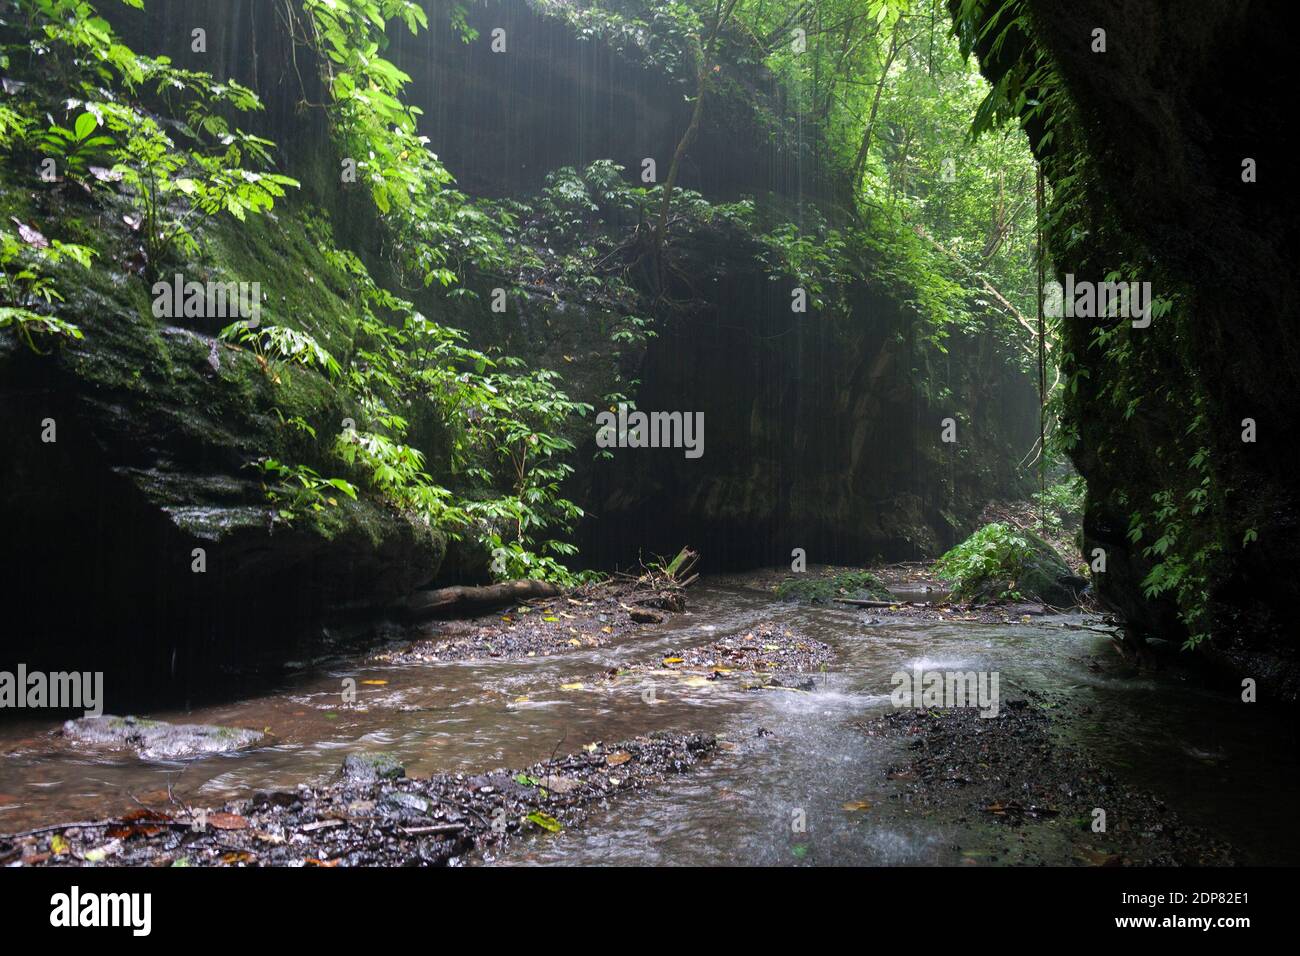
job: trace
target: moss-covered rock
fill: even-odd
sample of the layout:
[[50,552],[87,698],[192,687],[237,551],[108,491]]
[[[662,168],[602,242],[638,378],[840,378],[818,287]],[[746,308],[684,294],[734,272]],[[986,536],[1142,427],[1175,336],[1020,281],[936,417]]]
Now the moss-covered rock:
[[952,584],[954,595],[964,600],[983,602],[1003,600],[1024,600],[1039,601],[1054,607],[1072,607],[1077,605],[1080,593],[1087,585],[1086,580],[1075,575],[1051,544],[1033,531],[996,522],[985,526],[937,560],[935,568],[938,575]]

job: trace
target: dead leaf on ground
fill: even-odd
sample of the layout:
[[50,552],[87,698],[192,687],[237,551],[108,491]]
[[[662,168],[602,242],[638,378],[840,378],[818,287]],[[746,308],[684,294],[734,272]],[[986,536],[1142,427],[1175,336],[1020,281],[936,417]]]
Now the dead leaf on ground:
[[120,824],[107,828],[106,837],[117,839],[125,839],[137,836],[151,837],[163,832],[166,824],[171,822],[173,818],[164,813],[143,808],[131,812],[122,817]]
[[207,819],[208,824],[216,829],[225,830],[232,830],[245,829],[249,827],[248,820],[236,814],[221,811],[208,814]]

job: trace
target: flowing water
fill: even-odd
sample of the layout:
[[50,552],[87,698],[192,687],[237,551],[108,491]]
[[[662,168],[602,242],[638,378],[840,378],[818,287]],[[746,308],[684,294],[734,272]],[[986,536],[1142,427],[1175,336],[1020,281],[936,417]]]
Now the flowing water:
[[[882,619],[860,609],[780,604],[756,588],[702,584],[690,591],[690,612],[604,647],[520,660],[381,665],[360,657],[304,669],[274,692],[186,713],[152,713],[156,719],[267,729],[271,744],[252,751],[175,764],[72,751],[53,738],[51,724],[26,721],[0,725],[0,833],[53,822],[100,819],[135,805],[165,803],[168,788],[187,801],[209,806],[253,791],[327,781],[349,751],[387,751],[399,756],[410,775],[524,766],[595,740],[613,742],[659,729],[719,732],[732,744],[690,772],[595,809],[580,827],[515,843],[489,861],[502,863],[647,864],[945,864],[998,859],[996,827],[960,817],[910,815],[882,771],[898,757],[889,744],[863,734],[854,723],[890,708],[891,674],[914,669],[998,672],[1003,702],[1028,690],[1067,695],[1085,709],[1059,732],[1088,749],[1123,781],[1152,790],[1188,820],[1233,842],[1248,862],[1280,863],[1300,860],[1291,814],[1300,791],[1291,726],[1279,717],[1275,732],[1264,733],[1250,708],[1179,673],[1138,674],[1120,663],[1104,634],[1061,627],[1084,617],[1048,617],[1017,625]],[[593,681],[611,667],[654,663],[667,653],[747,630],[764,620],[785,624],[834,646],[838,659],[810,691],[743,691],[722,681],[694,688],[677,680]],[[357,680],[357,705],[341,705],[343,680]],[[1048,843],[1038,848],[1045,859],[1069,850]],[[870,804],[866,812],[845,812],[850,800]]]

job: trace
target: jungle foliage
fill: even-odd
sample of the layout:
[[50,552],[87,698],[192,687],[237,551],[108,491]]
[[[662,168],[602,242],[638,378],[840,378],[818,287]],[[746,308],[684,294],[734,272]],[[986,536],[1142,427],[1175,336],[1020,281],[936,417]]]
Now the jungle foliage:
[[[613,351],[637,349],[653,338],[666,307],[663,276],[676,267],[674,246],[693,229],[719,224],[745,232],[771,274],[796,278],[816,310],[847,315],[843,294],[851,280],[876,283],[917,316],[919,348],[940,356],[953,329],[992,334],[1022,370],[1036,360],[1029,315],[1034,301],[1033,161],[1018,136],[970,137],[970,116],[988,127],[988,86],[973,69],[937,0],[692,0],[670,3],[533,0],[538,9],[674,78],[695,107],[665,182],[645,187],[610,162],[553,171],[541,195],[494,202],[464,196],[420,128],[421,110],[406,97],[411,78],[386,55],[396,30],[419,34],[438,14],[467,42],[476,40],[462,5],[393,0],[284,0],[284,19],[304,64],[314,64],[327,98],[321,104],[340,156],[352,157],[384,233],[384,265],[404,288],[437,290],[448,302],[476,300],[487,280],[517,290],[544,278],[557,295],[603,304],[617,317],[605,330]],[[255,462],[278,520],[294,522],[360,493],[492,551],[497,575],[573,579],[560,560],[573,552],[564,537],[583,511],[563,494],[575,449],[574,424],[592,409],[567,395],[558,374],[470,344],[465,332],[434,320],[372,277],[373,268],[292,196],[300,184],[279,165],[275,143],[241,129],[240,120],[263,109],[256,91],[130,48],[89,0],[5,0],[0,58],[8,80],[0,109],[0,148],[14,169],[56,169],[50,187],[72,185],[135,233],[134,250],[64,242],[0,229],[5,268],[0,323],[38,352],[84,331],[64,309],[49,269],[65,259],[86,268],[123,270],[147,285],[172,267],[204,259],[204,232],[220,216],[242,222],[294,201],[352,309],[345,335],[327,340],[292,313],[260,327],[237,321],[221,332],[226,343],[252,353],[273,383],[301,374],[321,376],[358,414],[329,434],[291,414],[280,416],[313,450],[298,462],[267,456]],[[755,113],[777,139],[790,136],[792,116],[838,186],[838,204],[773,212],[762,197],[718,204],[676,185],[675,170],[696,129],[727,110]],[[787,114],[771,113],[749,90],[759,74],[781,89]],[[607,399],[635,398],[634,376]],[[420,425],[432,408],[436,438]],[[146,0],[99,0],[140,9]]]

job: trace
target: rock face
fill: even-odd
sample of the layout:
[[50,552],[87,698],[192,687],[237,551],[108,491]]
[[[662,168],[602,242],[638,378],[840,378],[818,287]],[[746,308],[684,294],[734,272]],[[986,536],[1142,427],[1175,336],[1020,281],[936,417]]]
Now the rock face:
[[132,749],[145,760],[183,760],[244,749],[255,745],[263,739],[263,733],[246,729],[194,724],[175,724],[138,718],[133,716],[120,717],[105,715],[66,721],[62,729],[63,736],[81,746]]
[[[1285,176],[1270,178],[1261,171],[1291,162],[1284,148],[1290,92],[1274,71],[1290,59],[1291,40],[1265,3],[1200,3],[1195,16],[1157,0],[1124,3],[1121,17],[1106,0],[1026,0],[1009,5],[1033,27],[1030,35],[1012,32],[997,52],[980,50],[982,68],[992,79],[1041,52],[1059,73],[1072,115],[1043,155],[1049,176],[1075,171],[1068,161],[1077,154],[1088,159],[1078,194],[1051,239],[1058,271],[1094,280],[1117,268],[1136,272],[1174,305],[1144,329],[1120,329],[1104,343],[1097,342],[1096,320],[1066,322],[1062,331],[1079,388],[1067,391],[1067,417],[1079,435],[1072,456],[1089,485],[1084,553],[1106,552],[1106,573],[1097,577],[1098,596],[1125,616],[1136,633],[1174,639],[1202,637],[1201,648],[1240,676],[1255,677],[1269,698],[1295,700],[1300,693],[1293,615],[1300,593],[1294,569],[1300,561],[1300,496],[1291,431],[1300,409],[1295,370],[1300,359],[1295,263],[1300,256],[1300,199]],[[1093,29],[1104,24],[1109,53],[1092,52]],[[1247,421],[1254,422],[1255,441],[1242,440]],[[1163,590],[1147,586],[1159,565]],[[1258,170],[1253,182],[1245,175],[1248,159]],[[1160,538],[1164,549],[1147,551]]]
[[[990,497],[1017,492],[1014,448],[1030,447],[1037,427],[1037,404],[1029,382],[1007,370],[1005,358],[969,337],[953,336],[946,368],[930,368],[915,358],[922,322],[865,282],[851,288],[846,313],[793,314],[788,287],[766,274],[740,234],[700,232],[683,256],[696,267],[697,306],[669,321],[652,342],[637,375],[643,383],[636,398],[639,409],[703,413],[703,456],[689,459],[682,451],[617,449],[612,462],[588,472],[590,509],[600,519],[587,526],[586,553],[596,561],[633,561],[637,553],[672,554],[684,543],[699,549],[711,569],[790,565],[793,548],[803,548],[811,562],[854,565],[877,559],[916,558],[940,553],[974,528],[978,514]],[[957,445],[941,442],[942,420],[960,409],[966,416]],[[953,392],[949,406],[925,398],[945,386]]]
[[[328,435],[352,412],[315,372],[296,368],[272,379],[249,353],[220,346],[209,329],[170,327],[151,317],[143,282],[98,271],[78,277],[71,303],[86,337],[47,357],[36,356],[8,337],[0,342],[0,438],[8,452],[0,459],[0,573],[16,594],[3,641],[3,658],[35,669],[104,671],[106,698],[114,708],[190,700],[222,675],[307,654],[325,622],[344,609],[381,608],[436,575],[446,542],[428,528],[371,503],[343,498],[320,513],[271,527],[273,510],[253,462],[265,455],[297,463],[313,453],[281,419],[299,417]],[[238,253],[328,275],[299,233],[296,237],[283,221],[210,232],[207,246],[217,258]],[[328,327],[328,295],[311,304]],[[330,462],[307,458],[305,462],[330,475]],[[302,290],[293,285],[296,306],[304,306]]]

